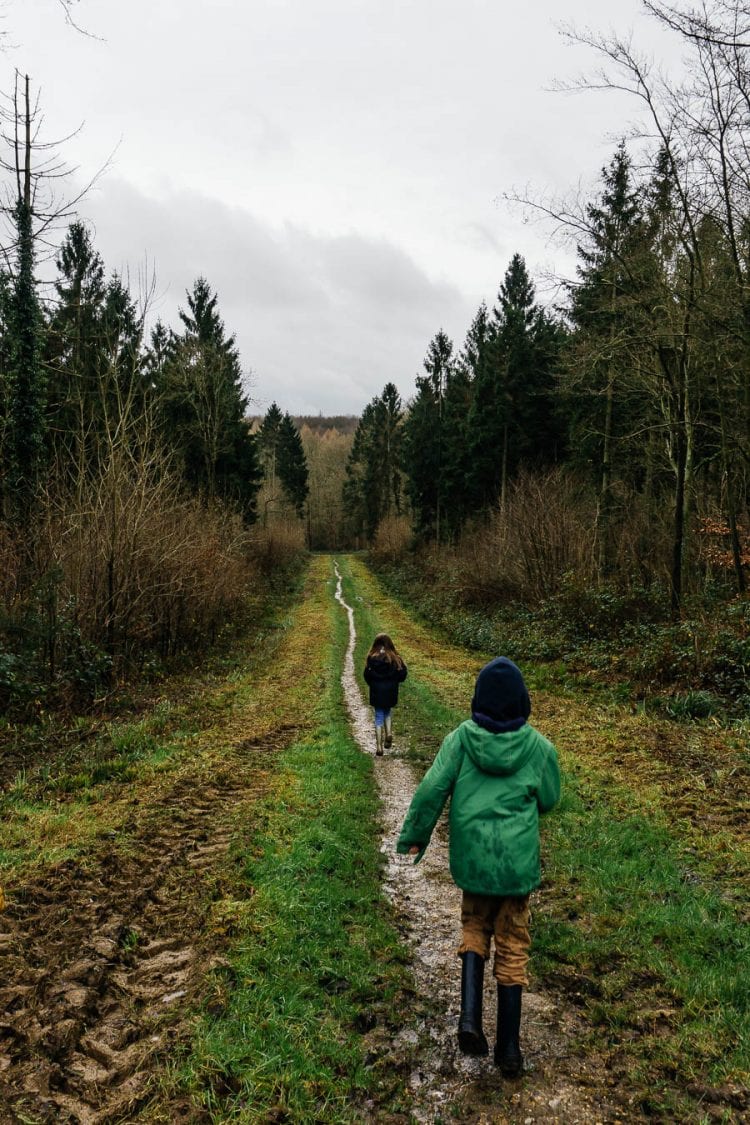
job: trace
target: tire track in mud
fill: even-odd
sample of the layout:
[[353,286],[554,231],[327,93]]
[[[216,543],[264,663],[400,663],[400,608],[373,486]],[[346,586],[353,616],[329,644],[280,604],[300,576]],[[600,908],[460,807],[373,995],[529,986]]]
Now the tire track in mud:
[[[398,754],[398,729],[394,733],[394,751],[376,759],[375,771],[382,805],[382,851],[386,862],[384,888],[395,909],[413,952],[412,967],[419,996],[438,1014],[401,1029],[392,1047],[395,1064],[402,1063],[398,1056],[413,1060],[408,1083],[413,1119],[425,1125],[444,1119],[483,1123],[522,1122],[526,1125],[539,1122],[590,1125],[596,1122],[641,1121],[646,1119],[637,1109],[616,1104],[604,1064],[574,1046],[586,1031],[579,1017],[546,994],[529,988],[524,993],[522,1040],[528,1076],[520,1082],[503,1081],[491,1060],[465,1056],[458,1051],[455,1032],[460,1008],[460,965],[456,952],[460,939],[460,892],[449,876],[447,834],[442,818],[423,860],[416,866],[410,857],[396,855],[396,840],[415,787],[414,771]],[[374,736],[369,708],[364,703],[354,665],[356,635],[353,609],[343,598],[341,572],[336,565],[336,598],[348,614],[349,638],[341,679],[354,736],[363,752],[374,755]],[[495,1019],[495,985],[489,970],[485,982],[484,1025],[488,1032]]]
[[[240,770],[222,769],[207,778],[184,775],[162,794],[141,825],[117,849],[114,844],[83,860],[62,862],[16,891],[0,922],[0,1121],[94,1125],[131,1119],[152,1094],[155,1071],[184,1034],[180,1024],[186,1006],[205,990],[206,972],[222,961],[207,949],[207,914],[212,899],[221,893],[221,878],[211,870],[225,858],[233,831],[225,810],[252,796]],[[201,1111],[173,1106],[171,1120],[201,1121]]]

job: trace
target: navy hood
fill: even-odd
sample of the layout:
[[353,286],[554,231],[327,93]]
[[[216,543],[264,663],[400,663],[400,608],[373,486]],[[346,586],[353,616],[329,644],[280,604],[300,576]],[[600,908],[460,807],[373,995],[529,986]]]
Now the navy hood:
[[481,669],[477,678],[471,706],[473,719],[480,726],[494,733],[502,733],[519,729],[524,725],[531,712],[530,698],[520,670],[512,661],[505,657],[500,657],[491,661]]

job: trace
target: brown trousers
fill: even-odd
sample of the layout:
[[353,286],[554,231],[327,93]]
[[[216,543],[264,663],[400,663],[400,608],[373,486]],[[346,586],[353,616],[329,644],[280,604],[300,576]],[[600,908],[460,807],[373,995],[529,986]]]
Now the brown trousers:
[[486,896],[463,891],[461,916],[463,933],[458,953],[474,952],[488,960],[493,936],[495,945],[494,976],[499,985],[528,985],[526,970],[530,945],[529,925],[530,917],[528,906],[529,896],[517,897]]

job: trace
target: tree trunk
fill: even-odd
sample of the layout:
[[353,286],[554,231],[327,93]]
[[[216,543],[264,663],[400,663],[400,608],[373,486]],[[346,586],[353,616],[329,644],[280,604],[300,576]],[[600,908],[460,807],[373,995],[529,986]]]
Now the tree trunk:
[[737,507],[728,453],[723,399],[721,392],[717,367],[716,382],[721,444],[721,457],[723,474],[726,485],[726,502],[728,523],[730,532],[732,555],[737,589],[740,594],[745,594],[746,585],[742,561],[742,555],[737,518]]
[[671,596],[670,600],[672,616],[679,617],[682,599],[682,570],[685,520],[685,485],[687,460],[685,435],[678,421],[674,434],[676,481],[674,505],[673,539],[671,573]]
[[506,507],[507,493],[507,472],[508,450],[508,423],[506,421],[503,427],[503,443],[501,469],[500,511],[502,521],[504,521]]
[[598,576],[600,581],[604,580],[611,571],[611,511],[612,507],[611,488],[611,456],[614,392],[614,375],[610,369],[607,388],[603,442],[601,486],[596,521],[595,535],[598,547]]

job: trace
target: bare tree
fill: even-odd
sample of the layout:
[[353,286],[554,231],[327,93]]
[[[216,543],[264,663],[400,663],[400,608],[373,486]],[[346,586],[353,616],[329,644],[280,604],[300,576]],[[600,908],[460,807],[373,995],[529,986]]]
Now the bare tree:
[[65,136],[51,140],[43,139],[44,117],[41,104],[41,90],[32,94],[30,77],[16,71],[13,90],[0,93],[0,170],[6,173],[7,180],[0,196],[0,210],[6,219],[6,235],[0,242],[0,249],[12,274],[12,256],[17,244],[17,227],[13,217],[20,200],[31,214],[36,258],[48,256],[56,251],[55,233],[75,216],[78,204],[109,166],[110,158],[82,186],[66,193],[65,187],[80,169],[70,164],[61,156],[62,146],[73,139],[81,130],[82,124]]

